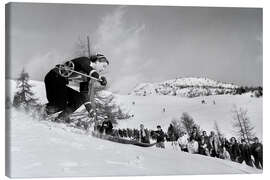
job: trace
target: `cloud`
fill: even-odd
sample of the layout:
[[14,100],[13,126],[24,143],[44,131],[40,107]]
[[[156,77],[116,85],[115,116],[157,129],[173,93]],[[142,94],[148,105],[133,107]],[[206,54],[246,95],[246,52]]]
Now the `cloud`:
[[55,66],[56,64],[61,63],[65,60],[61,57],[65,57],[62,55],[61,55],[55,51],[51,51],[44,54],[38,54],[38,55],[33,57],[25,66],[25,70],[29,73],[30,77],[35,77],[35,79],[43,80],[47,72]]
[[[95,43],[94,52],[98,52],[103,53],[109,58],[110,62],[110,70],[115,73],[110,73],[107,75],[111,76],[112,81],[112,85],[113,89],[128,89],[127,85],[130,84],[131,85],[138,82],[141,78],[138,74],[138,67],[143,63],[144,59],[140,52],[145,28],[146,28],[144,24],[137,24],[130,22],[126,22],[125,16],[127,15],[127,11],[126,7],[121,7],[116,9],[111,13],[108,14],[104,17],[102,19],[95,34]],[[129,76],[129,79],[125,78]]]

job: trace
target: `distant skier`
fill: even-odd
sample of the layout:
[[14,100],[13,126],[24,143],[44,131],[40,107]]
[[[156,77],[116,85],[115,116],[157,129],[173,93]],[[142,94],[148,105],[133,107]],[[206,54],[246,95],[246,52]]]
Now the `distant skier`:
[[[61,65],[56,65],[56,67],[49,71],[45,77],[44,81],[45,81],[46,94],[48,101],[45,108],[45,114],[48,115],[58,112],[62,111],[54,121],[67,121],[70,114],[77,110],[83,103],[85,107],[89,114],[93,114],[93,110],[91,109],[91,105],[90,98],[88,95],[88,90],[89,92],[88,85],[91,78],[86,78],[74,72],[70,76],[66,77],[62,76],[59,71],[59,66]],[[105,77],[98,75],[102,72],[108,67],[109,63],[107,59],[104,55],[98,54],[90,57],[91,58],[85,57],[81,57],[70,60],[70,61],[74,66],[74,70],[84,74],[86,74],[98,80],[102,86],[106,86],[107,82]],[[79,92],[67,86],[67,85],[72,78],[80,78],[79,80],[80,88]]]

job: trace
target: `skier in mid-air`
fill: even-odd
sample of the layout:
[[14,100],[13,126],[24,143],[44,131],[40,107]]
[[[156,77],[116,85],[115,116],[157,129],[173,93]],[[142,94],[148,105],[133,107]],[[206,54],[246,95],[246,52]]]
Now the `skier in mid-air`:
[[[89,91],[89,82],[92,78],[82,76],[78,73],[74,72],[67,77],[62,75],[59,70],[60,65],[56,65],[54,68],[49,71],[45,77],[44,82],[45,82],[46,94],[48,102],[45,107],[45,114],[50,115],[62,111],[55,119],[55,121],[68,121],[71,114],[84,104],[85,108],[89,113],[89,115],[93,115],[93,112],[88,92]],[[105,77],[101,76],[99,73],[103,72],[107,67],[109,63],[107,59],[104,55],[99,54],[89,57],[81,57],[70,60],[69,63],[72,63],[74,70],[83,74],[85,74],[97,80],[102,86],[106,86],[107,82]],[[80,87],[79,92],[67,86],[69,82],[73,78],[77,78],[77,82],[79,80]]]

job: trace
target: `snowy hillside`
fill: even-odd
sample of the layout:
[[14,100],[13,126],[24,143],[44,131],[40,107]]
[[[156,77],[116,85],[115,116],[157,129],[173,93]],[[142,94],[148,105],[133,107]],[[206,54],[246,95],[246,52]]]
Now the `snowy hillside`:
[[195,78],[192,77],[188,78],[179,78],[172,80],[165,81],[160,83],[146,83],[140,84],[129,94],[134,95],[144,96],[149,95],[169,95],[186,97],[190,97],[205,96],[209,95],[228,94],[233,94],[238,86],[233,84],[225,83],[220,82],[206,78]]
[[155,147],[145,148],[129,145],[120,144],[95,138],[85,134],[82,131],[67,127],[63,124],[59,124],[45,121],[38,121],[29,117],[23,113],[10,109],[10,120],[11,130],[8,137],[10,141],[10,154],[9,158],[10,162],[9,167],[9,173],[11,177],[60,177],[83,176],[101,176],[156,175],[210,174],[245,173],[261,173],[262,171],[249,167],[244,164],[240,164],[229,161],[197,155],[193,155],[171,148],[170,144],[166,144],[166,149],[160,149]]
[[[120,144],[98,139],[85,134],[83,131],[69,127],[63,124],[59,124],[43,121],[38,121],[21,112],[11,109],[9,113],[10,132],[8,136],[10,140],[10,175],[13,177],[45,177],[78,176],[144,175],[207,174],[230,173],[261,173],[262,171],[249,167],[244,164],[240,164],[229,161],[197,155],[188,154],[172,148],[171,144],[166,144],[166,149],[159,149],[154,147],[146,148]],[[262,98],[252,98],[247,94],[242,95],[227,95],[187,98],[154,95],[150,96],[124,95],[115,95],[117,103],[133,113],[134,117],[127,120],[120,120],[116,128],[138,128],[142,122],[146,128],[155,129],[158,123],[166,131],[172,118],[179,118],[183,112],[188,112],[201,127],[203,129],[208,131],[213,130],[214,120],[218,123],[222,132],[229,137],[233,135],[232,126],[232,117],[231,110],[234,104],[240,107],[246,108],[251,121],[254,126],[258,137],[262,139]],[[44,86],[43,82],[31,81],[36,97],[38,97],[42,103],[46,103],[46,98]],[[11,90],[9,94],[11,98],[16,90],[16,83],[10,79]],[[202,104],[200,100],[205,100],[206,104]],[[105,91],[105,95],[110,93]]]

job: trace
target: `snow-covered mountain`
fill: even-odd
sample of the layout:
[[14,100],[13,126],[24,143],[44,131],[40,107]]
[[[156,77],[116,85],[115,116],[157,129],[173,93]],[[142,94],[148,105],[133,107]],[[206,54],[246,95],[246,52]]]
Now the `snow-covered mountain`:
[[168,95],[186,97],[191,97],[206,96],[210,95],[229,94],[234,94],[236,90],[239,86],[229,83],[225,83],[206,78],[201,78],[189,77],[187,78],[177,78],[172,80],[168,80],[163,82],[157,83],[143,83],[138,85],[130,94],[133,95],[145,96],[148,95]]

